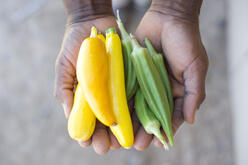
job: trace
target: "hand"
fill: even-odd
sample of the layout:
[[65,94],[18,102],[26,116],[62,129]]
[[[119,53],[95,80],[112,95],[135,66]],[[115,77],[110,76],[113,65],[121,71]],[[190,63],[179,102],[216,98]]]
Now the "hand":
[[[66,116],[68,119],[73,104],[74,90],[77,83],[76,76],[76,63],[79,50],[82,42],[85,38],[89,37],[90,33],[91,27],[94,26],[104,34],[105,30],[111,27],[117,27],[115,19],[113,15],[111,4],[108,8],[107,12],[102,11],[102,12],[95,14],[91,11],[90,14],[86,14],[91,10],[83,11],[81,18],[80,16],[80,12],[70,12],[73,14],[68,14],[68,24],[64,36],[61,49],[56,61],[55,72],[55,95],[62,105]],[[120,148],[118,141],[108,128],[99,122],[97,122],[95,130],[92,138],[86,141],[77,141],[83,147],[91,146],[91,142],[95,150],[98,154],[102,154],[106,153],[110,149],[116,149]],[[65,6],[73,3],[65,2]],[[94,8],[97,9],[97,7]]]
[[[145,37],[149,38],[158,52],[164,52],[165,61],[172,85],[172,90],[175,104],[173,113],[172,122],[173,132],[175,133],[183,122],[185,121],[190,124],[194,123],[195,119],[195,114],[205,97],[205,81],[208,64],[208,60],[205,49],[202,44],[199,30],[198,17],[201,4],[201,0],[196,1],[194,0],[182,2],[176,2],[179,0],[173,0],[174,2],[167,0],[153,0],[151,6],[140,23],[136,31],[136,36],[142,44]],[[152,140],[152,136],[145,133],[144,128],[140,128],[136,135],[134,145],[136,149],[143,150],[147,148]],[[154,138],[154,144],[157,146],[162,146],[158,139]]]

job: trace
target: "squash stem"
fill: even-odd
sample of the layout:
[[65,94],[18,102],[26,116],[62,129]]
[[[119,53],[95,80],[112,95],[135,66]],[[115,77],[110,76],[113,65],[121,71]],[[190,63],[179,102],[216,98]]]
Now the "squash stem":
[[91,29],[91,31],[90,38],[94,38],[97,37],[97,31],[96,27],[93,26]]
[[108,28],[105,32],[106,36],[107,35],[111,33],[117,34],[117,32],[115,28],[116,27],[110,27],[112,28]]

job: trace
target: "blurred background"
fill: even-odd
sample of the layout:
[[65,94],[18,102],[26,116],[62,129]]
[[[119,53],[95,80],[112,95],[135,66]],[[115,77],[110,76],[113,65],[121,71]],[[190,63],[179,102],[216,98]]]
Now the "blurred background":
[[[126,150],[111,151],[104,156],[96,155],[92,148],[82,148],[75,142],[70,139],[67,133],[67,123],[62,109],[53,96],[54,74],[54,63],[59,50],[65,28],[65,15],[61,0],[10,0],[1,2],[0,13],[0,126],[0,165],[24,165],[29,164],[44,165],[52,165],[56,164],[65,165],[71,164],[76,165],[116,164],[121,165],[209,165],[246,165],[248,161],[248,141],[248,130],[246,120],[248,103],[247,101],[248,86],[248,0],[205,0],[202,7],[200,19],[200,24],[202,39],[208,53],[210,64],[207,79],[207,98],[197,114],[197,122],[192,126],[184,124],[176,135],[175,147],[168,152],[160,148],[155,148],[152,144],[146,151]],[[134,31],[139,21],[149,5],[149,0],[138,0],[130,2],[126,0],[113,0],[114,8],[120,8],[122,17],[130,32]]]

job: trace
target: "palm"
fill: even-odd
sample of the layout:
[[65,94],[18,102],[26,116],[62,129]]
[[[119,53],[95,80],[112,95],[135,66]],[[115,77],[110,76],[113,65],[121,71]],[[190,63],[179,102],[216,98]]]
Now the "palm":
[[197,23],[193,23],[189,20],[182,20],[164,15],[160,13],[148,10],[138,27],[136,33],[138,39],[139,39],[142,43],[145,37],[149,38],[157,50],[165,54],[165,60],[170,77],[172,83],[173,95],[175,102],[174,112],[172,120],[173,124],[173,128],[174,134],[184,120],[190,123],[194,122],[195,111],[199,108],[200,104],[204,99],[205,95],[205,79],[207,68],[208,62],[205,50],[201,42],[201,40],[198,25]]
[[[97,31],[104,33],[107,28],[112,27],[116,27],[115,18],[112,16],[108,16],[108,17],[96,19],[97,20],[92,20],[87,22],[83,22],[75,23],[71,25],[69,25],[66,29],[60,55],[57,60],[59,61],[63,59],[60,58],[67,58],[72,64],[74,68],[75,69],[78,53],[82,42],[85,38],[89,37],[90,33],[91,27],[94,26],[99,30]],[[75,70],[73,72],[74,76],[75,74]]]
[[[109,16],[109,17],[98,19],[91,21],[78,23],[68,26],[65,33],[62,45],[61,50],[57,59],[56,64],[56,71],[55,94],[60,101],[63,106],[65,113],[66,117],[68,117],[72,108],[74,91],[75,87],[77,83],[76,74],[76,66],[77,58],[80,47],[83,40],[90,35],[90,30],[93,25],[99,30],[97,31],[103,32],[110,27],[117,27],[114,16]],[[99,122],[97,122],[95,131],[91,139],[87,141],[79,141],[79,144],[83,147],[89,146],[92,142],[94,148],[97,153],[102,154],[108,151],[110,149],[108,148],[117,149],[121,147],[117,140],[114,136],[109,129]],[[134,131],[136,131],[138,126],[138,122],[137,118],[134,112],[133,119]],[[130,110],[133,110],[133,99],[129,105]]]
[[[172,83],[173,93],[175,100],[175,105],[173,117],[173,129],[175,133],[179,126],[183,123],[184,119],[190,123],[194,121],[192,115],[198,107],[202,100],[204,95],[204,85],[207,66],[207,60],[204,48],[201,43],[198,27],[193,24],[185,22],[183,23],[179,21],[166,22],[167,18],[163,15],[155,12],[150,12],[148,11],[142,20],[137,30],[136,35],[141,42],[146,36],[150,39],[158,51],[162,51],[167,55],[165,56]],[[89,36],[91,27],[95,26],[99,31],[103,32],[110,27],[117,27],[114,16],[109,16],[85,22],[77,23],[67,26],[60,53],[57,59],[56,64],[55,94],[63,106],[67,118],[73,105],[73,92],[77,83],[76,78],[76,63],[78,54],[82,41]],[[120,148],[120,146],[113,134],[104,126],[98,122],[94,133],[91,139],[85,142],[78,142],[82,146],[89,146],[92,141],[94,149],[97,153],[102,154],[108,151],[110,148],[115,149]],[[141,150],[142,150],[149,146],[152,139],[152,136],[145,133],[143,127],[140,127],[135,113],[132,114],[135,136],[135,148]],[[132,109],[133,105],[129,108]],[[157,140],[155,141],[159,144]]]

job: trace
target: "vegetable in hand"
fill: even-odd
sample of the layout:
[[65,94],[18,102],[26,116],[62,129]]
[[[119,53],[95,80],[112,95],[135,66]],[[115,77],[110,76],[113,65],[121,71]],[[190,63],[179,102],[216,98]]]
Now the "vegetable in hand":
[[133,47],[132,57],[132,61],[134,65],[134,67],[141,90],[151,110],[160,122],[165,133],[168,138],[169,141],[171,146],[173,146],[174,142],[172,130],[171,115],[170,108],[165,88],[163,84],[163,82],[159,72],[154,63],[147,49],[140,46],[135,37],[131,35]]
[[161,135],[160,126],[161,126],[159,120],[157,120],[157,119],[153,113],[149,108],[143,95],[141,90],[139,88],[138,90],[135,97],[135,108],[136,114],[138,118],[145,130],[148,134],[152,134],[156,136],[161,142],[164,146],[164,147],[167,151],[169,149],[167,144],[162,134]]
[[128,148],[132,146],[133,144],[134,139],[133,130],[131,119],[128,107],[125,89],[125,86],[124,69],[122,51],[121,42],[115,28],[111,28],[106,30],[106,48],[109,60],[107,61],[109,61],[108,66],[109,64],[109,84],[111,103],[112,107],[116,120],[116,125],[110,127],[111,130],[116,137],[119,142],[123,147]]
[[171,116],[172,116],[173,108],[174,104],[173,99],[171,88],[171,86],[167,71],[164,63],[162,54],[156,52],[156,51],[152,45],[149,39],[147,38],[145,38],[145,41],[144,41],[150,55],[152,56],[154,64],[155,64],[157,68],[160,73],[160,75],[163,81],[166,91],[170,108],[171,112]]
[[74,103],[70,114],[68,120],[68,131],[71,138],[75,140],[81,140],[85,141],[89,139],[92,135],[94,131],[95,128],[96,118],[86,100],[84,94],[84,92],[80,84],[79,83],[76,89],[74,99]]
[[78,82],[82,87],[87,101],[93,112],[97,118],[102,123],[107,126],[115,125],[116,121],[111,104],[109,89],[109,79],[108,54],[107,56],[105,45],[103,41],[97,37],[97,31],[95,27],[92,27],[90,37],[85,39],[82,44],[80,50],[78,57],[77,64],[77,76]]
[[126,31],[124,26],[120,18],[119,14],[119,10],[117,10],[117,22],[119,30],[120,30],[121,36],[122,49],[124,61],[125,78],[125,82],[127,99],[130,100],[135,93],[138,87],[138,83],[136,78],[136,74],[134,70],[131,58],[131,54],[133,49],[132,46],[131,38],[130,37]]

